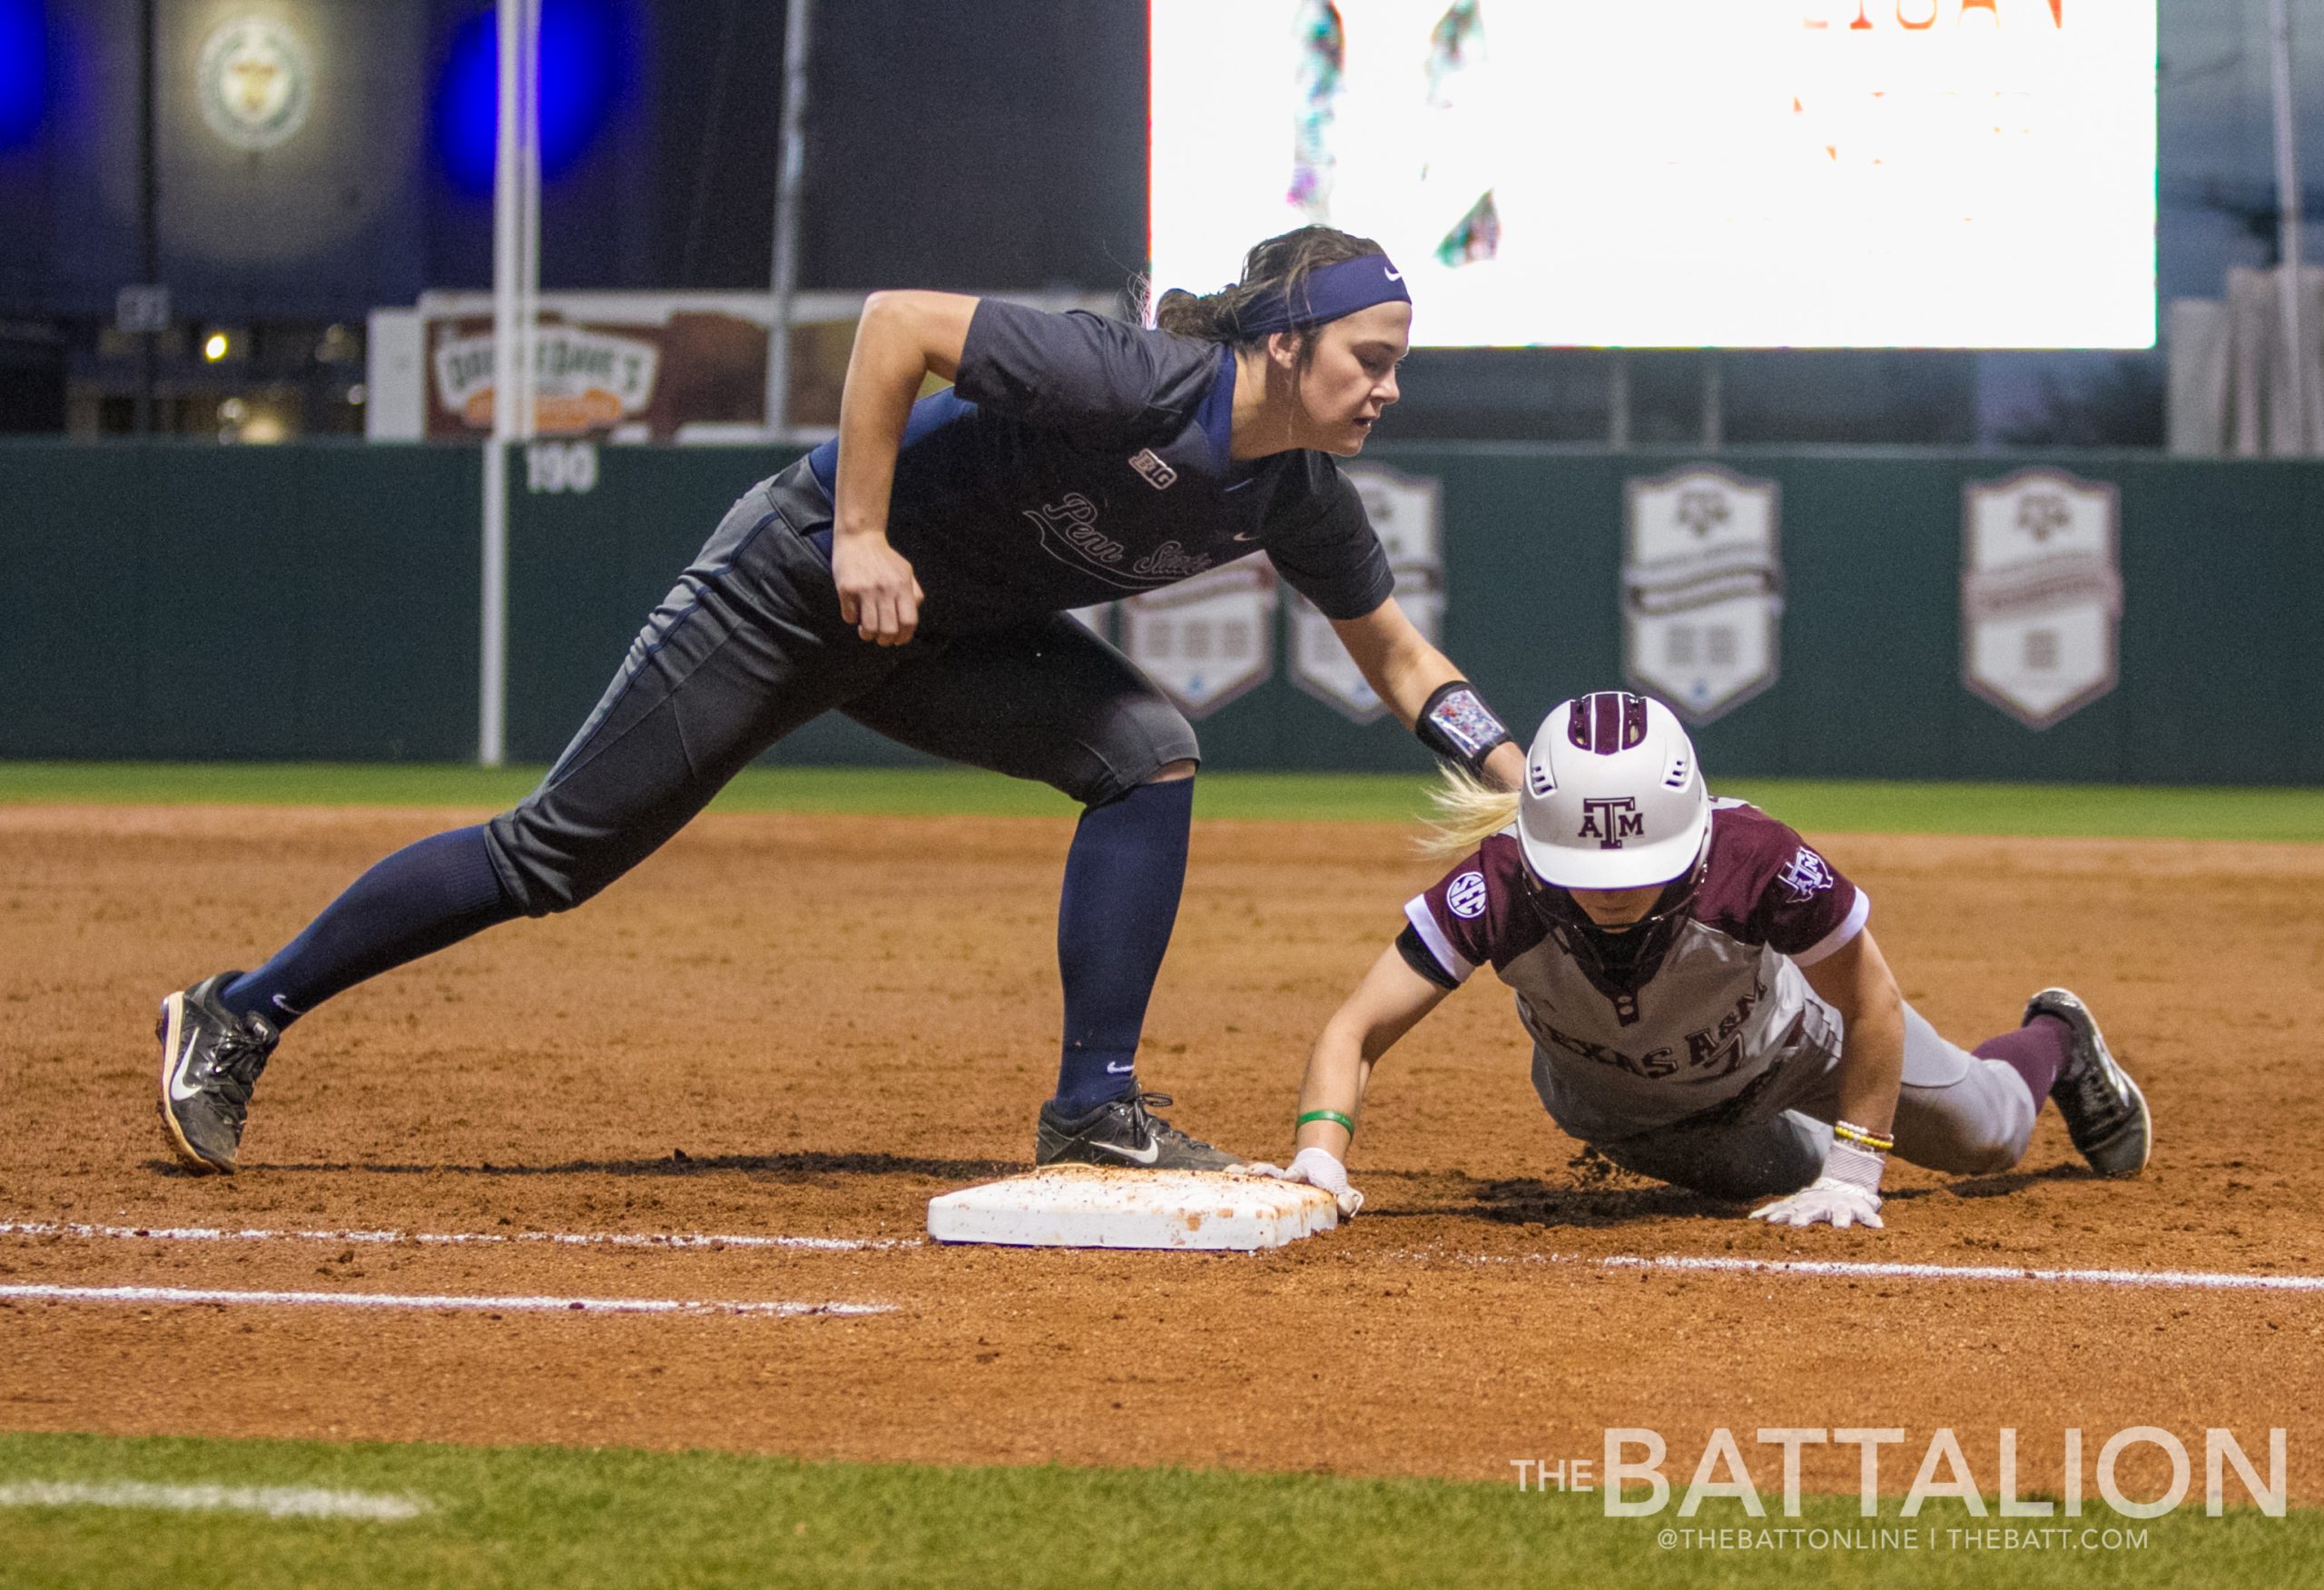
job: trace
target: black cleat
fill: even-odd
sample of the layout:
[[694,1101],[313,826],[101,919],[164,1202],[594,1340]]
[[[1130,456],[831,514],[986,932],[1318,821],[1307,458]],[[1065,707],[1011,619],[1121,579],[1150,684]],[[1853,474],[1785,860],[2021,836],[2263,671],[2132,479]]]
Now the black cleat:
[[1173,1101],[1169,1095],[1136,1093],[1104,1103],[1087,1114],[1070,1118],[1057,1112],[1054,1101],[1042,1104],[1037,1131],[1036,1164],[1080,1163],[1105,1167],[1224,1171],[1246,1162],[1187,1134],[1150,1112],[1152,1108],[1169,1107]]
[[2026,1008],[2025,1022],[2044,1014],[2062,1020],[2073,1032],[2071,1058],[2050,1090],[2075,1146],[2098,1175],[2109,1177],[2134,1177],[2144,1168],[2152,1150],[2152,1130],[2149,1108],[2140,1090],[2112,1055],[2091,1013],[2073,993],[2053,987],[2033,996]]
[[228,971],[163,999],[155,1032],[161,1046],[159,1109],[175,1153],[197,1172],[234,1172],[251,1089],[279,1041],[279,1030],[256,1012],[237,1018],[218,1001],[221,991],[241,973]]

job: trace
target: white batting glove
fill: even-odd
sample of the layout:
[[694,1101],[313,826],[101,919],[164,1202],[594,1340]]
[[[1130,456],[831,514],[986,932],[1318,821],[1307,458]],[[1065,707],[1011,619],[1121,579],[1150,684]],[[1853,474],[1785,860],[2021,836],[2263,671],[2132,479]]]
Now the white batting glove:
[[1809,1188],[1751,1211],[1751,1218],[1801,1229],[1824,1222],[1842,1230],[1855,1224],[1877,1229],[1885,1225],[1878,1212],[1882,1201],[1877,1191],[1885,1158],[1837,1141],[1828,1153],[1823,1173]]
[[1318,1146],[1300,1150],[1287,1168],[1259,1162],[1244,1167],[1248,1172],[1312,1186],[1332,1194],[1342,1219],[1353,1219],[1364,1205],[1364,1194],[1350,1186],[1346,1167],[1338,1158]]

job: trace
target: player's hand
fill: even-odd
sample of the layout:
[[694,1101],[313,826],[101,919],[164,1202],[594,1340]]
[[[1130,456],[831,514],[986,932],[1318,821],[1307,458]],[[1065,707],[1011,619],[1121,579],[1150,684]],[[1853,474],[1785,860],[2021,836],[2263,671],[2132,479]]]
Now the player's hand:
[[1751,1211],[1751,1218],[1801,1228],[1827,1222],[1838,1230],[1859,1225],[1878,1229],[1885,1225],[1878,1212],[1881,1202],[1878,1194],[1855,1183],[1826,1174],[1805,1190]]
[[1315,1187],[1332,1194],[1342,1219],[1353,1219],[1364,1205],[1364,1194],[1350,1186],[1344,1163],[1323,1148],[1312,1147],[1300,1150],[1287,1168],[1261,1163],[1245,1167],[1250,1172]]
[[834,534],[832,548],[832,573],[843,619],[856,626],[860,637],[884,646],[900,646],[912,638],[923,594],[909,560],[894,549],[881,534]]

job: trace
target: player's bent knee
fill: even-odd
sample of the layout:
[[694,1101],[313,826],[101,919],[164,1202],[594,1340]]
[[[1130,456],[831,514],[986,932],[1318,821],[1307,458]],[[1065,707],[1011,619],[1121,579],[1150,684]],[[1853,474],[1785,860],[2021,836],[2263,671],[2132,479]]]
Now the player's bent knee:
[[1974,1072],[1961,1086],[1928,1091],[1907,1086],[1900,1095],[1895,1131],[1897,1156],[1914,1164],[1953,1175],[1990,1175],[2010,1170],[2021,1160],[2031,1140],[2036,1111],[2021,1081],[1996,1062],[1987,1062],[1991,1070],[1984,1077]]
[[522,805],[487,823],[485,833],[504,889],[527,917],[540,917],[574,909],[598,894],[628,868],[609,857],[600,862],[575,835],[550,833],[531,806]]
[[2029,1133],[1997,1125],[1986,1130],[1956,1122],[1950,1131],[1898,1132],[1897,1157],[1922,1167],[1952,1175],[1990,1175],[2010,1170],[2022,1160]]
[[1735,1202],[1789,1195],[1809,1186],[1821,1172],[1821,1158],[1813,1154],[1770,1149],[1764,1156],[1725,1165],[1707,1167],[1687,1183],[1707,1195]]
[[1771,1131],[1718,1138],[1703,1133],[1688,1133],[1659,1141],[1649,1136],[1594,1145],[1608,1160],[1626,1170],[1721,1200],[1742,1201],[1788,1195],[1811,1184],[1821,1172],[1822,1147],[1818,1141],[1805,1131]]
[[1118,799],[1141,785],[1192,778],[1200,764],[1200,746],[1191,724],[1166,697],[1156,692],[1122,701],[1102,736],[1085,745],[1089,755],[1085,765],[1050,782],[1084,805],[1101,805]]

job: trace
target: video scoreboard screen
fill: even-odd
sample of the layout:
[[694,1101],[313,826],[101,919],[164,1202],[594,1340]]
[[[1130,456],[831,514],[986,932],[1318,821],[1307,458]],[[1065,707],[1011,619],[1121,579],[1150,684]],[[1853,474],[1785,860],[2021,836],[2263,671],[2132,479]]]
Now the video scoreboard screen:
[[1398,262],[1415,298],[1415,341],[1429,345],[2026,348],[2146,348],[2155,341],[2156,8],[2153,0],[1151,0],[1150,252],[1156,285],[1207,291],[1234,280],[1252,242],[1312,222],[1377,238]]

